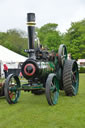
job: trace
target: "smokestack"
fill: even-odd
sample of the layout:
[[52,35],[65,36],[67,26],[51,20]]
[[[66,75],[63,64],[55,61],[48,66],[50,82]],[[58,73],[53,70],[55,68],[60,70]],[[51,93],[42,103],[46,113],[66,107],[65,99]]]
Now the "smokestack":
[[29,49],[34,49],[34,39],[35,35],[34,37],[35,33],[35,13],[27,13],[27,18],[28,32],[28,41]]

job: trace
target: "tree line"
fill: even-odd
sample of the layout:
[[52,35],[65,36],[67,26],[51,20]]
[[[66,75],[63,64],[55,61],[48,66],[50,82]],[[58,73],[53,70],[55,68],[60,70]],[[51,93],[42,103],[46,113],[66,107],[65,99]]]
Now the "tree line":
[[[35,41],[37,44],[37,39],[39,39],[41,44],[42,44],[44,48],[45,47],[49,49],[50,51],[53,50],[57,52],[60,44],[65,44],[67,48],[69,54],[70,52],[71,54],[73,59],[77,59],[81,58],[81,59],[85,58],[85,19],[82,20],[77,22],[75,22],[71,23],[71,27],[68,29],[66,33],[61,33],[58,29],[57,31],[58,24],[54,23],[49,23],[44,25],[40,28],[36,28],[35,31],[36,29],[36,37],[35,35],[36,41]],[[28,49],[28,38],[26,34],[27,33],[21,30],[13,29],[12,29],[5,32],[0,32],[0,45],[2,45],[13,51],[22,55],[27,56],[27,54],[23,51],[26,49]]]
[[1,45],[19,54],[26,56],[26,52],[25,54],[24,49],[27,49],[28,45],[27,47],[27,37],[25,36],[25,32],[21,30],[13,29],[11,29],[6,32],[0,32],[0,45]]

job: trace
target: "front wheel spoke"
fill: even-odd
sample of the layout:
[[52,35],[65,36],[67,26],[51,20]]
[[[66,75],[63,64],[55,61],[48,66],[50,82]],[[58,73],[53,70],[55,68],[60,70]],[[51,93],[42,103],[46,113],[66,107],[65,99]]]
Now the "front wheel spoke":
[[53,91],[52,93],[51,91],[51,97],[53,100],[54,95]]
[[59,94],[56,92],[54,94],[54,100],[57,100]]
[[51,90],[53,93],[56,88],[55,86],[51,86],[50,90]]

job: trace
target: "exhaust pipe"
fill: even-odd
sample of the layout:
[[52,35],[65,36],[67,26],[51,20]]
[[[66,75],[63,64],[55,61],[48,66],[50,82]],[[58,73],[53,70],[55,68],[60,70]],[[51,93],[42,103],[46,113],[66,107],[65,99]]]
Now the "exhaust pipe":
[[28,45],[29,49],[34,49],[35,47],[35,43],[34,45],[35,41],[35,38],[34,40],[35,36],[35,13],[27,13],[27,18],[28,32]]

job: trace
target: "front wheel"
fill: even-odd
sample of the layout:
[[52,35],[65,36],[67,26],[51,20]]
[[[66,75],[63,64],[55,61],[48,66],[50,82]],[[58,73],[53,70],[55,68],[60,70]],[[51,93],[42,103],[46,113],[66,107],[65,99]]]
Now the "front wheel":
[[13,104],[17,103],[18,100],[20,95],[20,89],[19,91],[20,86],[20,82],[18,77],[13,74],[10,74],[7,78],[5,82],[5,85],[4,90],[6,99],[9,104]]
[[53,73],[49,75],[46,82],[46,90],[45,91],[47,100],[49,105],[55,105],[57,103],[59,95],[59,81],[57,79],[55,74]]

